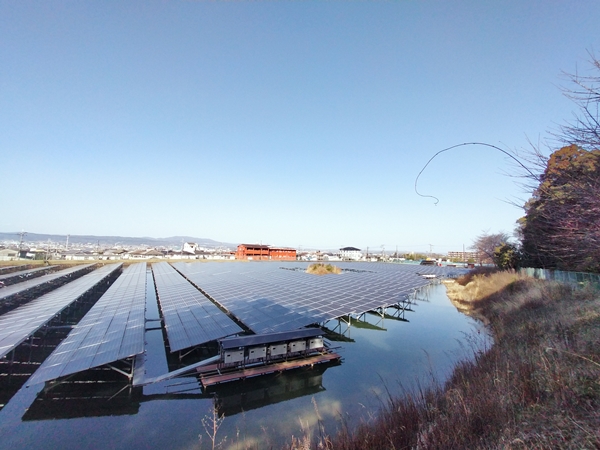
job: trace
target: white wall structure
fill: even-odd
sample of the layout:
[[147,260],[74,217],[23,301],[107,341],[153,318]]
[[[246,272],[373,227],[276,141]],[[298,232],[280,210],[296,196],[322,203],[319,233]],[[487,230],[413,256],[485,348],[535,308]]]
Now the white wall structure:
[[188,253],[195,254],[196,250],[198,250],[198,244],[194,243],[186,242],[183,245],[182,253],[183,252]]
[[362,254],[360,249],[353,247],[345,247],[340,249],[340,255],[342,259],[359,260],[361,259],[363,255]]

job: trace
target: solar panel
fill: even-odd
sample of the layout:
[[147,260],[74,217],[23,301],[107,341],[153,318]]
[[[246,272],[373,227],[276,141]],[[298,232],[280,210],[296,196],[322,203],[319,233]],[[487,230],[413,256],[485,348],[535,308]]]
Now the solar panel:
[[0,274],[4,274],[5,272],[7,273],[15,270],[19,268],[19,266],[15,265],[11,265],[13,266],[4,266],[0,267]]
[[163,316],[170,348],[172,352],[195,346],[210,341],[237,334],[243,331],[240,327],[184,278],[170,265],[165,262],[152,264],[156,288]]
[[27,385],[43,382],[134,356],[144,351],[144,317],[146,294],[146,262],[129,265],[66,338],[43,363],[28,381]]
[[119,268],[122,264],[109,264],[89,273],[59,288],[5,314],[0,317],[0,358],[2,358],[39,329],[50,321],[63,310]]
[[26,277],[30,276],[38,272],[50,270],[58,266],[44,266],[42,267],[37,267],[37,268],[20,271],[13,272],[6,274],[0,276],[0,282],[7,279],[21,277],[24,281]]
[[309,263],[293,263],[292,270],[281,270],[282,263],[273,262],[231,263],[174,263],[174,267],[256,333],[291,330],[315,323],[320,323],[348,314],[360,314],[374,309],[399,303],[417,288],[427,285],[430,281],[419,274],[445,275],[450,271],[443,267],[376,263],[335,263],[344,271],[338,275],[316,276],[304,272]]
[[72,274],[87,269],[95,264],[86,264],[84,265],[77,265],[60,271],[45,275],[0,289],[0,301],[12,296],[13,295],[22,293],[30,289],[37,287],[54,280],[71,275]]

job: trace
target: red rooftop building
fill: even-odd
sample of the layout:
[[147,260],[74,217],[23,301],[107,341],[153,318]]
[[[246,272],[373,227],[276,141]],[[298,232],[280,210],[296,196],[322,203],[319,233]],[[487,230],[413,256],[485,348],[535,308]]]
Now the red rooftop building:
[[256,244],[241,244],[237,246],[236,259],[251,260],[296,260],[296,250],[291,248],[271,247],[266,245]]

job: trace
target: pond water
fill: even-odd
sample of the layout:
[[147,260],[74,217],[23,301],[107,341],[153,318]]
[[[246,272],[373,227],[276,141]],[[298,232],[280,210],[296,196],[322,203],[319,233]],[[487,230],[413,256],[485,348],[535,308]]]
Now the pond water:
[[[57,449],[104,448],[133,450],[161,448],[178,449],[211,448],[212,442],[204,427],[210,427],[215,405],[219,414],[225,414],[215,439],[224,449],[245,448],[248,444],[260,448],[279,448],[293,436],[299,437],[307,433],[318,433],[317,417],[327,433],[332,434],[343,425],[352,427],[373,417],[389,394],[398,395],[418,384],[426,387],[433,378],[442,382],[449,374],[456,360],[471,356],[475,345],[485,345],[485,333],[477,322],[457,311],[450,303],[443,284],[435,284],[420,290],[410,309],[399,315],[403,320],[367,315],[364,320],[369,324],[357,323],[345,331],[346,341],[331,341],[344,360],[338,365],[317,367],[223,386],[211,394],[202,393],[195,378],[183,378],[131,390],[126,387],[109,401],[106,389],[85,390],[83,385],[79,395],[63,395],[61,400],[36,397],[43,386],[22,388],[0,412],[0,449]],[[162,344],[161,331],[147,331],[146,340],[149,355]],[[158,352],[149,372],[164,373],[164,364]]]

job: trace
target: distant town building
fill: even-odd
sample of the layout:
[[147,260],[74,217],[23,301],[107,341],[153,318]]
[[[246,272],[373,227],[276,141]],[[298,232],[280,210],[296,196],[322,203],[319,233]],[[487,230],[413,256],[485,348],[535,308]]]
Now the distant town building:
[[447,255],[447,258],[452,261],[467,261],[471,260],[473,261],[477,261],[479,260],[479,256],[477,252],[454,251],[449,251]]
[[198,245],[197,243],[185,242],[183,245],[182,252],[186,253],[195,254],[198,249]]
[[0,252],[0,260],[10,260],[17,259],[18,257],[18,251],[14,249],[1,249]]
[[340,256],[342,259],[359,260],[361,259],[363,255],[362,254],[360,249],[353,247],[345,247],[340,249]]
[[326,252],[322,254],[322,260],[325,261],[340,261],[341,259],[342,258],[338,255],[334,254],[330,252]]
[[249,260],[296,260],[296,250],[292,248],[278,247],[272,247],[260,244],[239,244],[235,255],[236,259]]

